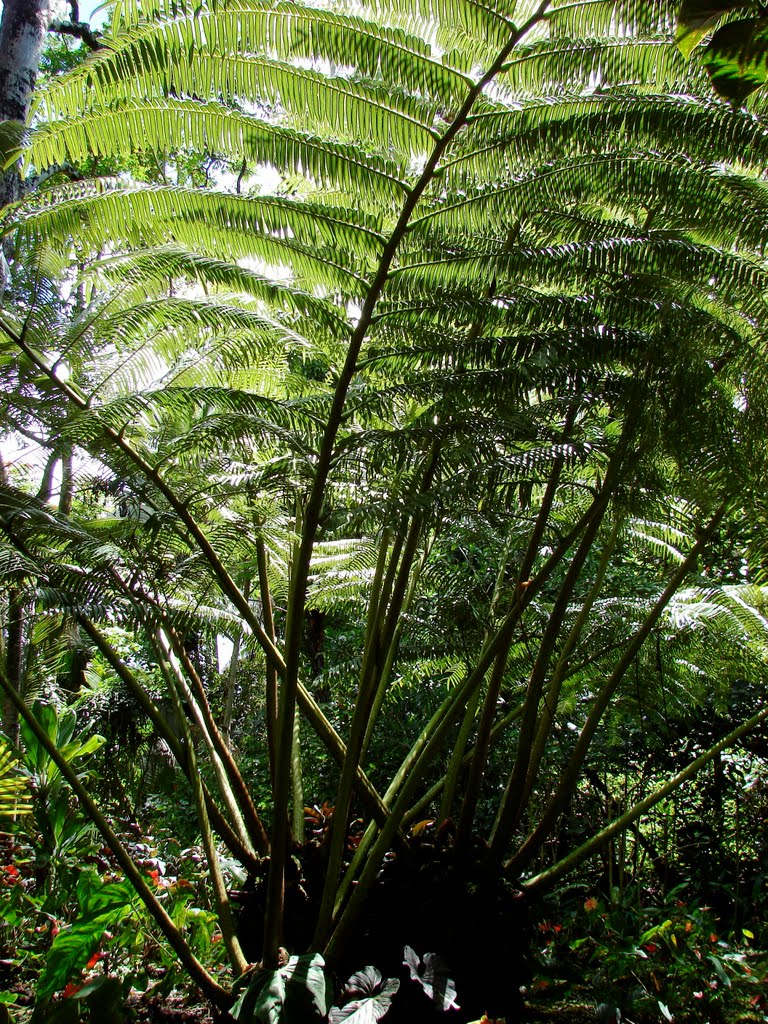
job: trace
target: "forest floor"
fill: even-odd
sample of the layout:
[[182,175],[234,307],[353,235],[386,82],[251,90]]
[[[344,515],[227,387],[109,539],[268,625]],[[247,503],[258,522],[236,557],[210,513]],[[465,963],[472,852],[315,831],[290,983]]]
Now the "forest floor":
[[[135,1024],[219,1024],[208,1007],[192,1002],[183,996],[162,998],[144,996],[132,1001],[130,1008],[133,1012]],[[595,1004],[564,1003],[560,1005],[540,1006],[527,1005],[525,1009],[525,1024],[595,1024],[598,1020]],[[450,1012],[446,1017],[446,1024],[450,1024]],[[385,1016],[381,1024],[387,1024]]]
[[[187,995],[175,994],[163,996],[137,992],[126,1004],[124,1018],[125,1024],[221,1024],[221,1018],[207,1006]],[[557,1003],[526,1003],[521,1024],[602,1024],[604,1018],[600,1017],[595,1003],[565,1001]],[[6,1018],[1,1014],[4,1007],[0,1005],[0,1024],[6,1020],[19,1024],[27,1024],[32,1014],[31,993],[24,993],[25,998],[11,1008],[13,1016]],[[738,1014],[733,1017],[724,1019],[724,1024],[764,1024],[766,1018],[760,1015]],[[628,1018],[623,1017],[624,1024],[631,1024]],[[446,1018],[446,1024],[450,1024],[450,1012]],[[387,1024],[384,1017],[381,1024]]]

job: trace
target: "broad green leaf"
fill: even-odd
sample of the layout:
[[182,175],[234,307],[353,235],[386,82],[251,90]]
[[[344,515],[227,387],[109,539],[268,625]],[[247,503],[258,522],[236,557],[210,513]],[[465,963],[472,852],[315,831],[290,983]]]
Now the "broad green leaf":
[[726,24],[715,33],[706,50],[704,57],[704,64],[711,78],[713,87],[717,93],[738,106],[753,92],[764,84],[768,78],[768,68],[766,61],[768,54],[768,17],[758,19],[744,19]]
[[246,987],[230,1010],[230,1016],[247,1024],[276,1024],[280,1019],[285,996],[285,983],[279,971],[268,971],[260,970],[255,973]]
[[65,759],[70,762],[78,758],[86,756],[95,752],[101,748],[106,742],[106,738],[98,734],[94,734],[83,742],[78,739],[73,740],[60,748],[60,752]]
[[755,3],[733,0],[685,0],[678,15],[676,30],[676,44],[685,57],[689,57],[694,48],[724,15],[732,11],[755,10]]
[[232,1017],[247,1024],[310,1024],[323,1021],[327,1013],[326,981],[323,958],[317,954],[307,954],[302,956],[293,956],[286,965],[275,971],[259,970],[253,974],[230,1011]]
[[724,969],[721,959],[710,953],[707,957],[713,965],[719,981],[724,987],[729,988],[731,987],[731,979]]
[[71,977],[84,967],[88,959],[97,948],[105,931],[119,924],[132,908],[133,891],[125,883],[109,883],[88,893],[82,915],[70,926],[61,930],[55,938],[49,952],[37,988],[37,998],[43,1001],[62,988]]

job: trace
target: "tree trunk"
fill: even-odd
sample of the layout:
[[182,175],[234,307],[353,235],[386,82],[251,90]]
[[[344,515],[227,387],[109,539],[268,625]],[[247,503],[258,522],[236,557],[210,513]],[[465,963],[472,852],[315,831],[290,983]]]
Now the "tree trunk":
[[[0,121],[17,121],[25,124],[28,115],[37,72],[50,17],[49,0],[4,0],[3,14],[0,23]],[[0,181],[0,208],[19,197],[19,177],[16,169],[12,169],[3,175]]]
[[[16,587],[9,592],[8,599],[6,625],[6,635],[4,639],[5,655],[5,669],[14,686],[23,692],[22,671],[22,663],[24,620],[24,603],[21,593]],[[12,702],[5,698],[3,704],[2,722],[4,731],[13,744],[18,743],[19,731],[18,712]]]

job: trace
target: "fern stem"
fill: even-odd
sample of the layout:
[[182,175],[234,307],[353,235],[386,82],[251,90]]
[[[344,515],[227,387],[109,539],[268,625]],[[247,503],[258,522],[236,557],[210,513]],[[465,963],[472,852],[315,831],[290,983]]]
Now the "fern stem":
[[[438,821],[443,822],[450,818],[464,765],[464,756],[471,733],[475,726],[478,708],[483,688],[478,687],[468,700],[449,763],[447,771],[444,776],[444,783],[440,808],[438,814]],[[494,666],[500,663],[506,664],[506,651],[497,657]]]
[[403,602],[400,617],[396,625],[384,657],[382,667],[379,673],[378,682],[368,717],[361,755],[361,759],[365,757],[373,737],[376,724],[387,693],[394,663],[398,650],[404,624],[404,616],[408,613],[413,601],[421,574],[429,555],[430,545],[426,544],[421,556],[412,573],[408,589]]
[[508,651],[503,651],[496,658],[490,673],[485,701],[471,762],[469,775],[460,812],[455,841],[455,850],[457,859],[461,859],[466,853],[470,842],[476,809],[479,798],[490,746],[491,729],[508,659]]
[[177,657],[184,667],[195,688],[196,700],[190,698],[191,704],[200,715],[203,735],[209,739],[212,752],[216,754],[225,772],[225,785],[230,793],[234,792],[235,802],[233,820],[239,817],[238,805],[242,810],[250,827],[243,837],[245,848],[254,848],[249,853],[249,860],[254,861],[254,851],[264,857],[268,851],[268,837],[255,808],[248,788],[232,755],[231,749],[220,733],[213,717],[203,684],[164,608],[148,595],[142,593],[137,606],[137,597],[116,572],[111,571],[112,580],[136,607],[139,618],[146,620],[145,605],[150,606],[163,626]]
[[616,482],[624,452],[612,460],[597,502],[594,516],[588,525],[572,558],[564,579],[559,589],[540,643],[538,653],[530,674],[520,726],[517,753],[490,837],[491,856],[500,857],[503,845],[516,823],[522,800],[522,788],[527,775],[545,677],[570,601],[588,557],[591,552]]
[[295,843],[303,844],[305,828],[304,809],[303,782],[301,752],[300,719],[298,707],[294,710],[294,718],[291,751],[291,809],[292,837]]
[[174,672],[160,630],[153,638],[160,661],[168,682],[168,689],[183,732],[189,769],[189,776],[201,837],[209,872],[214,903],[223,941],[235,976],[242,974],[248,966],[236,935],[227,892],[207,812],[191,730],[185,714],[182,698],[189,699],[180,675]]
[[[269,756],[270,777],[274,788],[277,755],[276,740],[276,732],[278,712],[278,675],[274,664],[267,659],[265,670],[267,740]],[[265,633],[275,646],[275,632],[271,591],[268,573],[267,554],[263,536],[259,535],[256,540],[257,565],[259,582],[259,589]]]
[[[77,620],[101,654],[133,695],[159,735],[168,746],[184,774],[189,780],[189,768],[183,747],[156,706],[152,701],[142,685],[91,621],[84,616],[77,614]],[[228,848],[249,871],[256,871],[260,865],[249,846],[245,845],[220,811],[207,787],[203,784],[208,814],[214,827]]]
[[[223,739],[229,749],[231,749],[231,735],[233,716],[234,700],[240,664],[240,658],[243,636],[243,629],[241,623],[235,630],[232,642],[232,651],[226,678],[226,686],[221,731]],[[250,583],[247,579],[242,589],[243,595],[246,600],[250,600]]]
[[623,832],[639,818],[659,802],[677,790],[723,751],[733,746],[744,736],[768,720],[768,705],[729,733],[656,790],[630,808],[576,849],[547,869],[520,884],[525,892],[534,892],[547,888],[578,866],[600,848],[614,836]]
[[268,835],[261,821],[248,788],[244,780],[230,748],[221,733],[213,716],[204,686],[179,636],[167,620],[167,616],[163,616],[164,629],[171,642],[174,652],[182,665],[194,689],[194,705],[199,711],[204,736],[209,737],[211,749],[223,767],[226,784],[232,794],[247,824],[247,836],[258,854],[265,856],[269,849]]
[[[445,775],[434,783],[404,815],[403,826],[407,827],[411,822],[415,821],[440,794],[445,784]],[[507,728],[521,716],[524,705],[520,704],[510,711],[493,725],[490,737],[491,744]],[[464,754],[463,763],[464,767],[468,767],[472,762],[476,754],[476,748],[472,747]]]
[[727,503],[726,498],[707,524],[699,531],[697,540],[647,615],[643,623],[626,645],[623,653],[616,666],[596,696],[569,760],[563,772],[559,786],[541,815],[536,826],[516,853],[504,865],[508,873],[517,873],[529,864],[551,832],[577,783],[581,768],[589,750],[593,736],[620,682],[661,615],[696,563],[698,557],[715,532],[726,511]]
[[[177,699],[182,712],[181,717],[185,720],[180,723],[187,743],[187,733],[191,737],[181,701],[185,701],[190,714],[194,717],[201,738],[214,772],[220,793],[241,842],[250,847],[250,842],[245,824],[222,761],[214,743],[198,700],[172,658],[171,643],[161,630],[155,630],[150,627],[147,631],[169,691],[175,703]],[[187,752],[188,761],[191,755]]]
[[[491,734],[508,655],[506,651],[497,656],[489,681],[479,724],[477,738],[464,800],[462,805],[456,839],[457,856],[462,856],[468,845],[490,750]],[[518,570],[515,593],[519,594],[522,587],[530,585],[529,576],[533,568],[547,524],[565,463],[562,453],[555,462],[546,485],[540,508],[522,560]],[[509,533],[498,572],[489,614],[489,621],[493,622],[493,613],[498,602],[501,591],[512,541],[512,533]],[[563,431],[563,441],[570,435],[576,415],[576,405],[571,405],[568,410]]]
[[[356,772],[365,743],[366,731],[378,679],[375,652],[379,650],[390,626],[394,632],[393,617],[399,615],[419,537],[421,517],[416,516],[409,529],[389,608],[377,600],[375,607],[376,616],[371,628],[373,647],[363,660],[357,698],[352,717],[346,755],[342,768],[332,822],[329,855],[314,942],[314,948],[322,948],[331,924],[346,843],[347,826]],[[376,637],[376,622],[385,611],[387,615],[383,629],[384,637]],[[428,486],[432,473],[425,473],[424,485]]]
[[[389,838],[401,828],[408,809],[406,803],[416,782],[427,770],[430,757],[439,749],[446,731],[454,724],[498,655],[508,653],[512,637],[522,616],[533,598],[545,584],[582,532],[599,512],[598,496],[552,553],[524,590],[517,589],[512,606],[493,634],[487,638],[474,667],[465,680],[444,700],[415,741],[391,782],[384,796],[384,801],[390,809],[390,819],[396,814],[402,819],[393,825],[388,821],[385,826]],[[341,915],[343,905],[351,893],[358,872],[373,854],[373,850],[381,850],[373,823],[366,831],[339,888],[334,917]],[[328,947],[335,956],[340,944],[332,933]],[[509,724],[521,711],[509,715],[505,724]],[[345,922],[344,942],[352,924]],[[405,802],[400,800],[406,792]]]
[[[429,546],[426,546],[419,563],[412,574],[407,593],[403,602],[400,617],[396,625],[376,678],[378,681],[367,718],[360,756],[361,760],[367,751],[372,738],[377,720],[387,692],[403,626],[402,613],[407,612],[413,599],[421,572],[429,554]],[[358,869],[364,860],[376,834],[376,825],[382,826],[383,822],[374,820],[367,828],[336,891],[333,912],[334,919],[344,904],[354,883]],[[396,839],[398,844],[408,846],[401,829],[398,829]],[[392,551],[399,550],[397,544]],[[393,792],[390,786],[389,795]]]
[[226,677],[226,686],[222,716],[222,736],[227,745],[231,745],[232,739],[232,727],[235,691],[237,686],[238,674],[243,633],[242,628],[238,627],[235,632],[232,642],[232,651]]
[[529,760],[529,764],[519,811],[517,817],[519,821],[524,813],[531,795],[556,714],[557,706],[569,659],[588,620],[589,614],[601,590],[605,575],[619,534],[621,519],[617,516],[610,536],[603,548],[593,584],[562,649],[544,697],[542,710]]

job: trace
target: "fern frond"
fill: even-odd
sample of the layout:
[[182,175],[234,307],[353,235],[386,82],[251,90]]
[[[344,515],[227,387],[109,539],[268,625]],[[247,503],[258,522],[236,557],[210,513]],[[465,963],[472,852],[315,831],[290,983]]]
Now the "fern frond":
[[[195,250],[171,244],[104,258],[93,265],[94,274],[115,282],[127,282],[136,289],[136,297],[143,296],[149,286],[156,285],[167,291],[168,279],[180,279],[218,287],[254,298],[275,311],[284,310],[308,320],[316,326],[321,325],[333,335],[344,336],[351,330],[348,321],[332,303],[319,297],[271,280],[246,267],[205,255]],[[129,289],[122,293],[129,302],[133,294]]]
[[393,161],[364,153],[358,146],[331,142],[231,110],[218,103],[166,99],[152,102],[127,103],[93,111],[87,116],[49,121],[30,134],[26,159],[39,168],[79,162],[94,154],[104,158],[123,158],[130,153],[165,153],[184,148],[274,166],[282,175],[303,174],[319,186],[363,194],[389,205],[402,195],[405,186]]
[[[434,38],[444,53],[443,62],[466,70],[475,65],[482,65],[494,54],[506,45],[515,28],[512,18],[525,20],[525,13],[517,10],[520,5],[504,0],[420,0],[396,0],[392,4],[381,0],[366,0],[362,8],[379,21],[399,25],[407,30],[427,38]],[[355,8],[349,3],[345,8],[351,13]]]
[[585,35],[591,31],[596,34],[606,34],[618,25],[626,36],[655,34],[673,37],[677,7],[673,0],[554,0],[548,12],[548,20],[553,37],[565,36],[571,38]]
[[[307,204],[270,197],[255,198],[169,187],[121,188],[103,190],[99,188],[66,186],[46,193],[37,201],[22,207],[16,228],[27,239],[79,239],[98,249],[108,243],[144,247],[148,242],[188,244],[219,258],[224,254],[231,260],[261,260],[267,266],[289,265],[298,279],[322,282],[343,294],[359,294],[362,284],[359,274],[366,264],[354,253],[376,255],[380,239],[374,225],[356,224],[353,217],[347,220],[326,206],[316,212]],[[301,232],[303,226],[311,238],[297,241],[292,231]],[[348,267],[352,259],[357,267]]]
[[645,92],[679,91],[687,70],[684,59],[669,37],[646,38],[598,37],[590,25],[590,38],[576,33],[554,41],[548,40],[516,48],[505,68],[505,77],[500,80],[502,95],[511,99],[521,100],[528,96],[552,95],[565,97],[618,87],[629,87]]
[[[460,72],[432,58],[429,44],[419,37],[396,29],[389,29],[355,15],[346,15],[298,3],[232,0],[211,10],[195,9],[168,20],[136,23],[128,34],[111,38],[108,47],[66,79],[52,82],[49,89],[36,100],[39,113],[72,114],[102,95],[114,96],[114,88],[132,79],[138,84],[146,74],[153,83],[163,82],[166,92],[184,90],[185,68],[194,66],[196,57],[217,57],[222,65],[216,90],[242,102],[271,102],[282,92],[270,70],[270,61],[276,60],[286,71],[298,61],[323,62],[346,69],[353,68],[365,79],[381,78],[410,92],[412,111],[417,97],[452,104],[465,91],[466,79]],[[261,88],[236,88],[227,67],[236,54],[257,60],[240,63],[239,74],[263,74]],[[294,76],[305,110],[310,102],[312,76]],[[347,75],[336,82],[340,90],[348,79]]]
[[[526,168],[581,155],[606,156],[611,151],[644,151],[673,162],[679,151],[679,138],[686,137],[686,156],[703,169],[734,163],[747,148],[758,161],[766,156],[760,147],[767,144],[763,133],[755,134],[755,118],[745,111],[730,111],[721,104],[689,96],[659,95],[648,96],[605,93],[582,97],[529,98],[519,109],[498,110],[477,115],[460,141],[462,151],[442,167],[441,175],[456,188],[478,187],[480,181],[491,183],[522,176]],[[600,139],[600,153],[596,151],[595,140]]]

